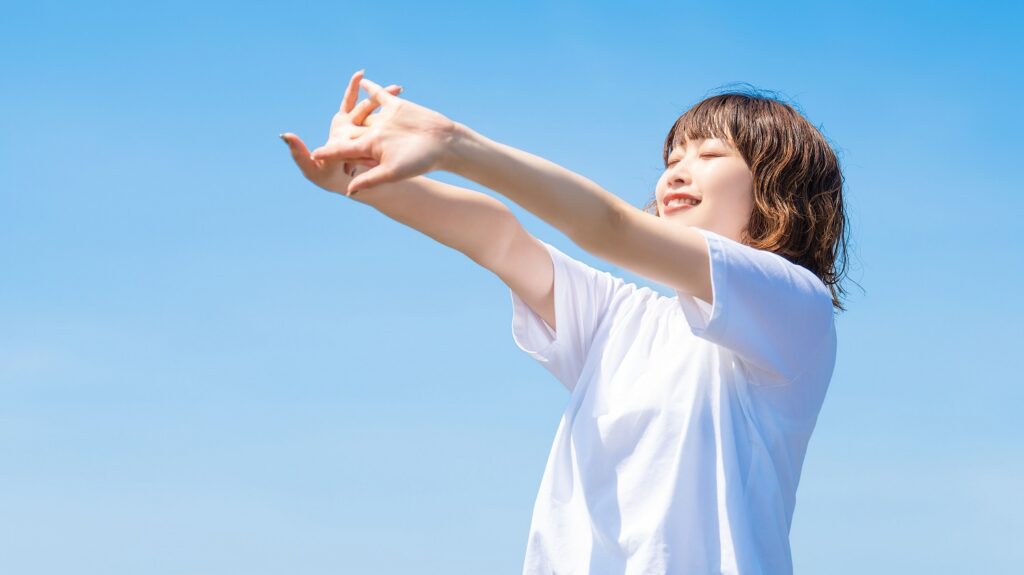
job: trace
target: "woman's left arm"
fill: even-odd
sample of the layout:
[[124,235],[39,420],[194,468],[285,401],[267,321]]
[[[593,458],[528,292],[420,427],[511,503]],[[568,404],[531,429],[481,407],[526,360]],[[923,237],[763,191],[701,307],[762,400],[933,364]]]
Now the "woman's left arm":
[[591,180],[546,159],[487,138],[463,124],[454,123],[443,168],[500,193],[566,234],[577,244],[588,250],[598,245],[602,234],[607,232],[617,210],[631,208],[626,203]]
[[343,158],[373,158],[379,164],[352,180],[349,192],[437,170],[450,171],[500,193],[566,234],[573,242],[594,255],[649,279],[713,303],[708,243],[696,229],[665,221],[633,206],[585,177],[538,156],[494,141],[434,111],[389,93],[373,82],[363,79],[361,84],[382,107],[371,126],[354,138],[329,142],[312,153],[316,159]]
[[596,256],[652,280],[712,302],[712,289],[707,242],[697,230],[668,222],[633,206],[585,177],[538,156],[488,139],[464,125],[455,123],[446,169],[502,194],[568,235],[579,246]]

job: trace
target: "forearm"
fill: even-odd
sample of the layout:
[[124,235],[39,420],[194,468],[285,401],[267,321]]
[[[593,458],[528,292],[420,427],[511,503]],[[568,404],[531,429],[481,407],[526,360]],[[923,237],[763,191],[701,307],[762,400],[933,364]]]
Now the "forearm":
[[461,124],[456,124],[447,162],[446,169],[502,194],[560,230],[585,249],[597,246],[616,216],[629,204],[585,177],[538,156],[491,140]]
[[482,266],[490,268],[501,255],[519,223],[512,212],[499,200],[482,193],[419,176],[414,178],[379,185],[350,197],[355,200],[371,206],[396,221],[413,228],[441,243],[461,252]]

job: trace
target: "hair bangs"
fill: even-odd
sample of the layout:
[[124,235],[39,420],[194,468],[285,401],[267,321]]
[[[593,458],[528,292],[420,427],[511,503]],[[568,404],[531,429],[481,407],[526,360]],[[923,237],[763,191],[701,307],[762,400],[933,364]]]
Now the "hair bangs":
[[736,147],[735,137],[737,118],[736,102],[727,96],[721,96],[713,98],[706,99],[691,108],[679,117],[666,136],[663,153],[663,161],[667,164],[669,156],[674,148],[688,141],[706,139],[721,139]]

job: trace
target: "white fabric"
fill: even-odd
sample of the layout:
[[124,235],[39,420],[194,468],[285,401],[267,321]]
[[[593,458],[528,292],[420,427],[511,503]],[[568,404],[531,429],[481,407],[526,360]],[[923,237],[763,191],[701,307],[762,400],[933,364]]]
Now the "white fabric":
[[571,393],[552,446],[535,503],[523,570],[524,574],[791,574],[789,533],[803,458],[835,365],[836,337],[830,290],[808,270],[770,252],[754,249],[708,230],[697,228],[707,240],[713,284],[713,306],[678,290],[673,299],[591,267],[544,243],[552,257],[557,334],[511,289],[515,344],[550,371]]

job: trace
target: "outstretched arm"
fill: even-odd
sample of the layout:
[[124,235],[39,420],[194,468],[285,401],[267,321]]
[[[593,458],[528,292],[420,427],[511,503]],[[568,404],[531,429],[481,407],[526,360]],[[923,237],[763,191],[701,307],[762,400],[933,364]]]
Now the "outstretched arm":
[[[513,214],[502,202],[487,195],[420,176],[409,179],[383,184],[362,193],[349,196],[353,200],[371,206],[387,216],[463,253],[479,264],[488,267],[505,251],[513,225],[519,225]],[[299,137],[289,133],[281,136],[288,145],[296,163],[310,181],[329,191],[343,194],[351,178],[343,172],[341,164],[335,166],[319,164],[310,158],[308,150]]]
[[585,250],[605,260],[663,284],[712,302],[712,288],[707,242],[698,231],[647,213],[631,205],[590,180],[543,158],[491,140],[456,122],[453,129],[446,168],[504,195],[561,230]]
[[[349,196],[361,203],[370,205],[391,218],[424,233],[437,241],[463,253],[476,262],[490,269],[504,252],[518,222],[504,204],[490,196],[423,177],[417,177],[382,185],[365,194]],[[306,178],[323,189],[345,195],[358,166],[373,166],[376,162],[371,158],[350,158],[346,161],[313,159],[305,143],[296,134],[284,133],[280,137],[288,146],[294,161]],[[335,140],[353,138],[373,124],[374,116],[369,115],[380,103],[373,97],[358,103],[359,83],[364,74],[360,69],[351,78],[339,109],[332,119],[329,138]],[[394,84],[384,89],[387,94],[398,94],[402,88]]]
[[[510,210],[500,201],[485,194],[434,180],[423,176],[379,185],[362,193],[350,196],[354,200],[372,207],[391,218],[461,252],[478,264],[496,275],[556,330],[553,294],[553,271],[550,257],[545,247],[523,227]],[[289,146],[296,164],[312,182],[329,191],[344,194],[351,179],[340,167],[314,162],[302,140],[292,134],[285,134],[281,137]]]
[[[421,176],[380,185],[367,193],[349,196],[355,200],[371,206],[393,219],[415,229],[437,241],[461,252],[477,263],[495,274],[551,325],[555,327],[552,263],[545,247],[524,228],[502,202],[482,193],[436,181]],[[347,191],[354,172],[347,164],[339,161],[314,160],[304,142],[294,134],[287,133],[280,136],[290,149],[293,159],[306,178],[323,189],[341,194]],[[368,99],[356,104],[362,70],[353,76],[340,109],[332,120],[331,137],[344,139],[364,128],[355,122],[362,122],[376,104]],[[399,86],[389,86],[387,92],[399,93]],[[376,162],[353,162],[373,166]]]
[[438,170],[446,170],[460,175],[502,194],[568,235],[573,241],[592,254],[655,281],[712,302],[712,292],[708,246],[702,234],[696,230],[643,212],[586,178],[545,159],[491,140],[434,111],[389,93],[373,82],[363,79],[360,84],[381,103],[381,109],[372,126],[355,138],[333,140],[313,153],[315,159],[338,158],[372,158],[379,164],[352,180],[349,192]]

